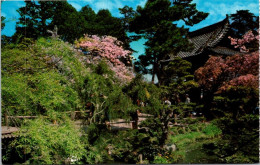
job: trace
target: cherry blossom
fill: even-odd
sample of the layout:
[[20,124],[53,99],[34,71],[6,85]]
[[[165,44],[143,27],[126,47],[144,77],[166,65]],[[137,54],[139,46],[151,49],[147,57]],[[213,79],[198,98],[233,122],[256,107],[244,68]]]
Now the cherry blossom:
[[247,33],[242,36],[242,39],[233,38],[229,36],[228,38],[231,40],[231,45],[234,45],[235,48],[240,48],[240,52],[247,53],[245,52],[249,52],[249,49],[246,48],[245,44],[249,43],[255,40],[259,41],[259,30],[259,28],[257,32],[258,32],[257,36],[256,34],[255,36],[251,30],[247,32]]
[[[108,36],[102,36],[100,37],[96,35],[85,35],[83,39],[82,37],[76,44],[77,47],[79,47],[85,51],[90,52],[88,53],[92,55],[93,61],[101,61],[99,60],[105,59],[111,70],[115,72],[117,77],[121,80],[129,82],[134,76],[133,72],[128,69],[126,65],[121,61],[121,59],[125,59],[127,64],[131,63],[130,59],[130,55],[132,52],[128,50],[125,50],[122,46],[123,43],[115,38],[116,37]],[[90,60],[87,61],[90,62]]]

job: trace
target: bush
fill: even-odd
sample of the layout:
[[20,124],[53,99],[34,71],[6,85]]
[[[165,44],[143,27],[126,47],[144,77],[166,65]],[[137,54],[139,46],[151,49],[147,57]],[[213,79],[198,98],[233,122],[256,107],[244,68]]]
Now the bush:
[[153,162],[155,164],[168,164],[169,162],[167,158],[160,156],[155,156],[155,158]]
[[207,135],[212,136],[210,137],[214,137],[221,134],[222,132],[217,126],[211,123],[212,124],[207,125],[202,131],[203,132]]
[[16,147],[19,152],[21,157],[26,154],[31,154],[26,163],[33,164],[64,164],[66,159],[71,158],[75,158],[79,160],[86,154],[86,150],[84,148],[84,144],[81,143],[80,138],[80,134],[79,132],[68,118],[64,117],[60,122],[59,125],[52,125],[48,120],[41,118],[36,119],[28,121],[26,124],[21,127],[19,134],[20,134],[20,138],[16,139],[12,144],[13,147]]

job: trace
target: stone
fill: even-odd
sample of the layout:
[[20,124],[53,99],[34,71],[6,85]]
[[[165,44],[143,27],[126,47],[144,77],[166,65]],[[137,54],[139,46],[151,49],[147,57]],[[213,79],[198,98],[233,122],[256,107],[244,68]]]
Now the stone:
[[164,145],[164,148],[168,150],[169,151],[176,151],[176,145],[174,144],[168,144]]

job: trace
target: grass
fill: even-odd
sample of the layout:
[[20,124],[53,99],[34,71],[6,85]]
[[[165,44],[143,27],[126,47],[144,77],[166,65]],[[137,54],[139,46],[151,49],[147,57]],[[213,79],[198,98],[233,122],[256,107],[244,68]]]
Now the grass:
[[186,144],[187,144],[191,143],[196,142],[197,139],[202,138],[206,138],[206,135],[204,133],[200,132],[188,132],[190,133],[181,134],[174,136],[171,137],[171,142],[177,145],[177,147],[180,147]]
[[175,127],[171,128],[171,130],[174,134],[170,136],[168,143],[173,143],[177,146],[177,150],[174,153],[174,155],[179,157],[183,159],[181,161],[179,158],[178,162],[171,162],[174,163],[202,163],[199,161],[203,160],[205,164],[208,161],[211,161],[215,159],[211,157],[208,157],[203,151],[202,145],[206,142],[211,141],[220,136],[221,134],[221,130],[215,125],[211,123],[209,124],[201,123],[197,123],[195,124],[189,125],[189,127],[183,128],[179,128]]

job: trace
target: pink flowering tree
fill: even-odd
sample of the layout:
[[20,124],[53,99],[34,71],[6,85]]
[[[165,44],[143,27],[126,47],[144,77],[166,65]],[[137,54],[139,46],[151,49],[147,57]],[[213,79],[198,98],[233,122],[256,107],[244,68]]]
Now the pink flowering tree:
[[[134,75],[130,68],[125,65],[131,65],[131,54],[132,52],[123,48],[123,43],[115,38],[110,36],[104,36],[100,37],[96,35],[86,35],[78,41],[76,42],[76,46],[87,52],[92,55],[90,59],[86,59],[87,64],[88,63],[97,63],[101,61],[101,60],[105,60],[112,71],[114,71],[117,78],[123,82],[129,82],[134,76]],[[123,61],[124,59],[125,63]]]
[[199,83],[205,90],[217,92],[222,92],[226,90],[232,86],[245,86],[249,87],[258,88],[259,61],[259,51],[249,52],[245,45],[254,41],[259,41],[259,36],[252,33],[252,31],[248,31],[245,35],[244,34],[242,39],[237,39],[229,37],[232,45],[235,45],[235,48],[240,48],[241,53],[247,53],[245,54],[239,54],[232,56],[230,56],[225,59],[221,57],[217,57],[213,56],[209,58],[209,59],[204,66],[200,68],[194,73],[197,78]]
[[241,54],[230,56],[224,59],[221,57],[211,57],[204,66],[198,69],[195,74],[199,83],[204,90],[203,105],[204,105],[203,112],[208,119],[214,119],[217,126],[222,131],[221,140],[215,144],[218,152],[214,153],[228,163],[239,163],[237,162],[252,163],[258,161],[258,148],[256,144],[250,142],[257,142],[259,133],[259,107],[258,100],[259,92],[258,88],[259,82],[259,51],[252,51],[250,43],[259,41],[259,37],[254,35],[250,30],[244,35],[242,39],[237,39],[231,38],[231,44],[240,49]]
[[[245,34],[243,35],[241,39],[233,38],[229,36],[228,38],[231,40],[231,45],[234,45],[235,48],[239,48],[241,50],[239,51],[245,53],[249,52],[249,50],[246,46],[250,43],[256,42],[257,48],[258,49],[259,34],[253,34],[253,33],[251,30],[249,31]],[[259,29],[257,32],[259,33]]]

